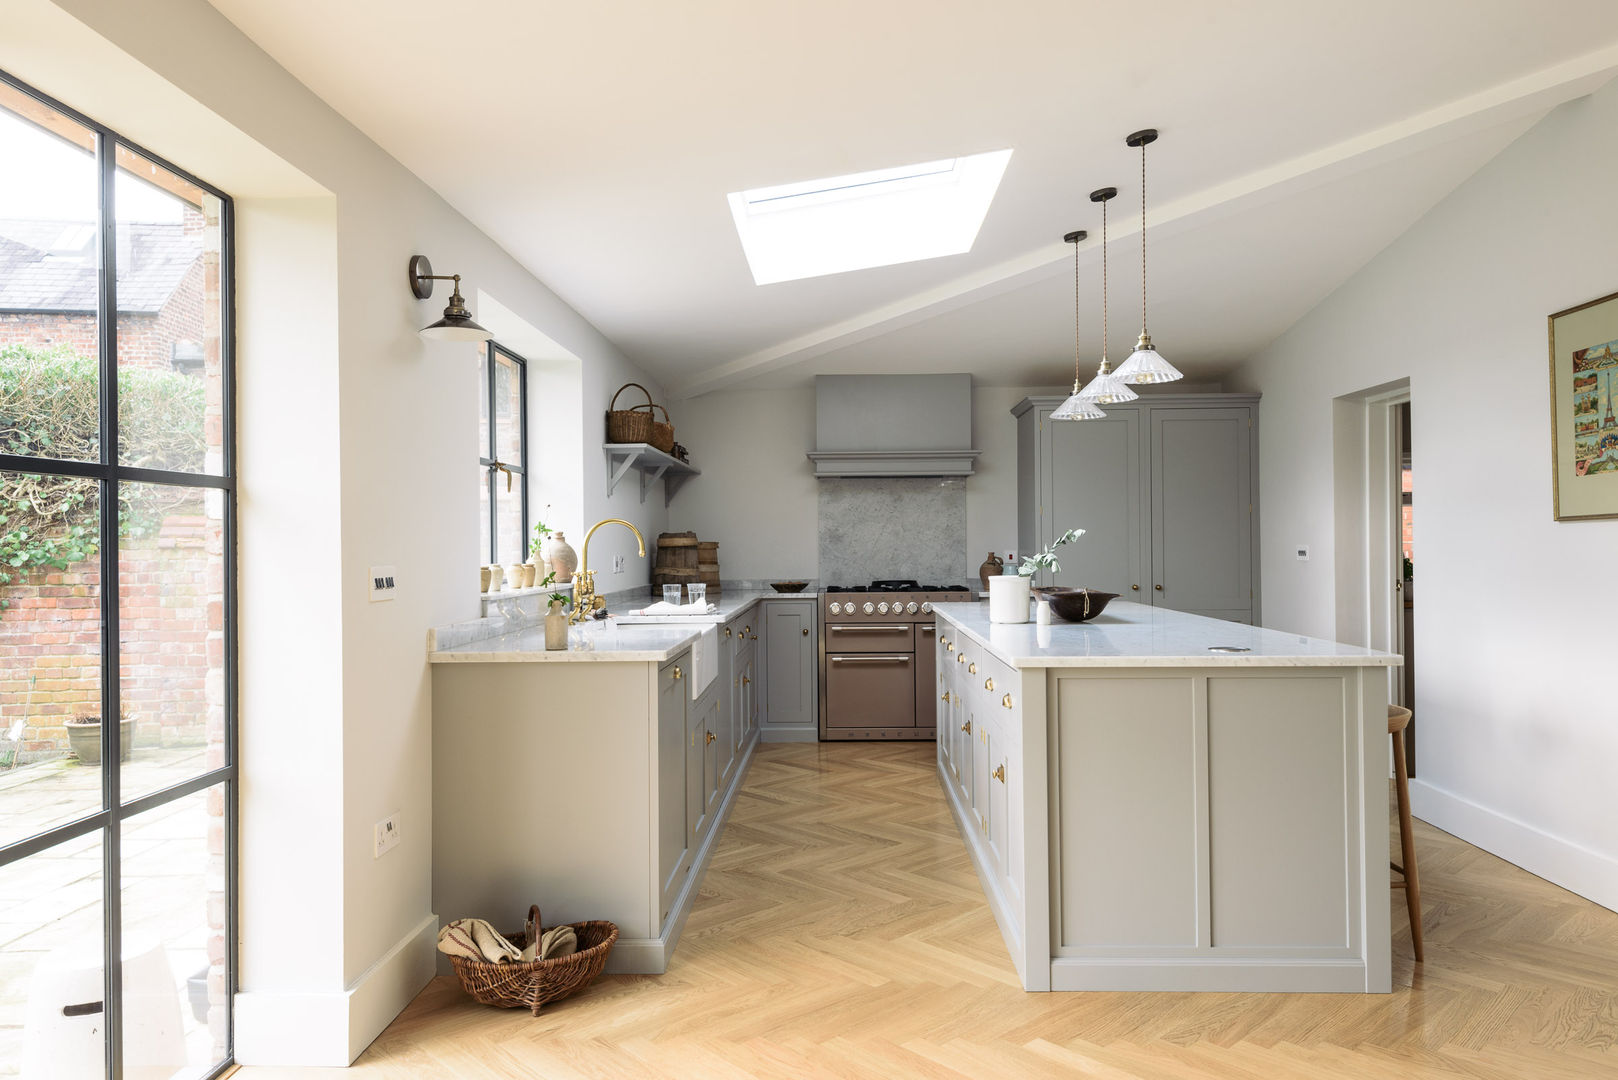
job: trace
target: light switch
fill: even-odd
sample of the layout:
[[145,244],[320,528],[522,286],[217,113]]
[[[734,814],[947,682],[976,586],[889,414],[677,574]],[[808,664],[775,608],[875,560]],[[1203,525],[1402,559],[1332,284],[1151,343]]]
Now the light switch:
[[1298,561],[1310,561],[1310,547],[1306,544],[1300,544],[1295,546],[1295,556]]
[[395,568],[391,566],[372,566],[370,571],[369,598],[371,602],[390,601],[395,598],[396,588],[396,576]]

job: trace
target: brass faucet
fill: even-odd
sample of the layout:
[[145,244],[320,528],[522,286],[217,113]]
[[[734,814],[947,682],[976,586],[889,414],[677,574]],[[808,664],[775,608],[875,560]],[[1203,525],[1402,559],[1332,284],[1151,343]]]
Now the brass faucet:
[[619,524],[629,529],[638,540],[638,556],[645,559],[646,553],[644,538],[637,528],[626,519],[603,519],[590,528],[584,538],[574,593],[573,606],[570,623],[577,624],[598,610],[604,611],[606,605],[605,598],[596,594],[593,579],[593,572],[589,569],[588,556],[589,542],[595,531],[605,524]]

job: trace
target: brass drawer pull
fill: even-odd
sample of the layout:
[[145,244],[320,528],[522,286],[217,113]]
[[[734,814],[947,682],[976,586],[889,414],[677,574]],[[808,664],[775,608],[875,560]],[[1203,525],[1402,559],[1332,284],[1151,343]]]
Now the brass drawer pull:
[[727,627],[724,630],[725,636],[728,638],[732,637],[732,632],[731,628]]
[[957,654],[957,664],[967,663],[967,657],[963,654]]
[[948,703],[950,699],[950,695],[947,691],[942,695],[941,699],[943,702]]
[[1003,764],[996,768],[993,774],[993,778],[1003,783],[1005,782],[1005,770]]
[[964,733],[970,733],[971,729],[971,721],[969,720],[961,726],[960,731]]
[[809,636],[809,628],[802,628],[801,632],[802,636]]
[[743,686],[750,685],[751,679],[747,676],[743,676],[741,681]]
[[947,651],[951,652],[955,651],[955,647],[953,643],[945,641]]
[[994,688],[994,685],[992,677],[985,679],[984,686],[985,690],[992,692]]
[[978,672],[974,661],[968,665],[968,673],[974,675]]
[[1006,693],[1002,700],[1002,705],[1008,709],[1013,709],[1013,701],[1011,693]]
[[679,680],[683,678],[683,673],[680,667],[676,665],[673,670],[673,680]]
[[710,731],[706,731],[706,743],[711,744],[715,741],[716,737],[714,733]]

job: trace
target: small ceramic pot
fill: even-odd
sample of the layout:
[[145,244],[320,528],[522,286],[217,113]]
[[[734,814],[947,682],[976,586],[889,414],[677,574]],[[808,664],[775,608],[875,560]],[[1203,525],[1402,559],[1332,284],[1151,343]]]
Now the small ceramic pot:
[[559,601],[550,601],[545,621],[545,647],[547,651],[566,650],[568,642],[568,624],[567,617],[563,612],[563,604]]
[[542,549],[544,558],[550,563],[558,583],[570,582],[578,568],[579,560],[577,552],[566,542],[564,533],[558,531],[548,537]]
[[491,572],[489,566],[484,566],[480,568],[480,591],[487,594],[490,590],[491,578]]
[[1002,573],[1004,569],[1004,561],[991,550],[987,555],[986,559],[979,569],[979,579],[983,590],[987,591],[989,587],[989,579]]
[[1017,574],[991,576],[988,580],[990,595],[990,620],[994,623],[1027,623],[1029,616],[1030,578]]
[[499,592],[503,590],[504,569],[498,564],[491,564],[486,568],[489,575],[489,585],[488,592]]

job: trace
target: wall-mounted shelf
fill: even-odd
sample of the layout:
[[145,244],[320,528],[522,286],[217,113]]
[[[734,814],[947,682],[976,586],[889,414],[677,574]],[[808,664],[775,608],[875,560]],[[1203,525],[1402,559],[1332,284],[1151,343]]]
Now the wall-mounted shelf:
[[701,474],[700,470],[645,443],[604,444],[607,469],[607,492],[609,499],[620,482],[633,470],[640,472],[640,501],[644,503],[650,488],[660,479],[664,481],[665,507],[688,478]]

